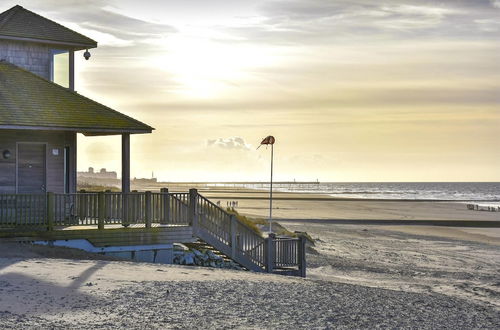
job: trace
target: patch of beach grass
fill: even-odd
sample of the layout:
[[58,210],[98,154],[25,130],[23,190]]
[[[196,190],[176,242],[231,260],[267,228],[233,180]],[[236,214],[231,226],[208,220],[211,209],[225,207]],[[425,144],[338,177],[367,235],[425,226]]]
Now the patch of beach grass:
[[80,183],[78,183],[77,187],[77,191],[84,190],[87,192],[100,192],[109,190],[112,192],[117,192],[121,191],[118,187],[114,186],[101,185],[91,184],[84,182]]

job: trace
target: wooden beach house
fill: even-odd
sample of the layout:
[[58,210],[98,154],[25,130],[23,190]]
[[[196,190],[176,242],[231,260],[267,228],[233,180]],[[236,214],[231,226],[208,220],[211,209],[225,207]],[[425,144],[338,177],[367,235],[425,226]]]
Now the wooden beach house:
[[[292,238],[264,237],[230,214],[202,196],[194,189],[184,193],[170,193],[166,187],[159,192],[130,192],[130,135],[151,133],[152,127],[77,93],[74,82],[74,61],[76,52],[82,52],[86,58],[90,57],[89,49],[97,47],[97,42],[20,6],[16,6],[0,14],[0,238],[27,241],[36,241],[82,247],[82,240],[91,251],[102,253],[130,253],[133,258],[151,261],[171,262],[173,255],[159,252],[171,251],[173,243],[200,244],[211,247],[249,270],[297,274],[305,277],[305,238]],[[122,192],[76,192],[77,170],[76,166],[77,148],[77,132],[89,136],[122,135]]]
[[74,193],[76,189],[76,134],[81,133],[87,136],[108,135],[122,135],[122,173],[123,191],[128,192],[130,188],[130,134],[150,133],[153,128],[75,92],[74,79],[74,62],[75,52],[91,49],[97,47],[97,42],[91,39],[21,7],[16,6],[0,14],[0,193],[37,193],[49,191],[57,193]]

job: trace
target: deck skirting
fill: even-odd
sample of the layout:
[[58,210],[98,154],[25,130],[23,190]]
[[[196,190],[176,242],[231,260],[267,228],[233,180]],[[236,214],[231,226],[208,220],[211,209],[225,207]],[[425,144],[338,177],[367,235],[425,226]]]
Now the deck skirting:
[[111,228],[103,230],[90,228],[88,229],[76,229],[66,228],[63,230],[41,231],[0,231],[0,238],[8,239],[16,241],[46,241],[61,240],[86,239],[95,246],[101,247],[110,246],[152,245],[157,244],[190,243],[194,241],[192,227],[185,225],[179,225],[177,226],[167,226],[147,228]]

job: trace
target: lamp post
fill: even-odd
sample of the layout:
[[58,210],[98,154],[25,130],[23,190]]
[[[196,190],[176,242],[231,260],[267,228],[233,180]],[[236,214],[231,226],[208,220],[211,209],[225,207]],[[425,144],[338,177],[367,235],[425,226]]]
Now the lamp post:
[[273,166],[274,148],[275,138],[272,136],[267,136],[267,137],[263,139],[261,143],[257,148],[257,150],[260,146],[265,145],[271,145],[271,158],[270,179],[270,190],[269,195],[270,193],[269,204],[269,232],[272,233],[272,209],[273,187]]

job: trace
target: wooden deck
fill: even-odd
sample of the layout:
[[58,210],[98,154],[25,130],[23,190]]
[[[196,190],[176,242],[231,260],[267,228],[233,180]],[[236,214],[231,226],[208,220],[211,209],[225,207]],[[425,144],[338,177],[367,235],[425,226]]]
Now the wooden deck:
[[239,220],[235,215],[227,212],[199,194],[194,188],[188,193],[170,193],[164,188],[160,193],[145,192],[141,193],[80,193],[74,194],[0,195],[0,238],[22,241],[44,241],[86,239],[96,247],[146,245],[181,243],[187,243],[202,240],[248,269],[254,271],[305,276],[305,237],[291,238],[283,238],[272,235],[265,237]]

